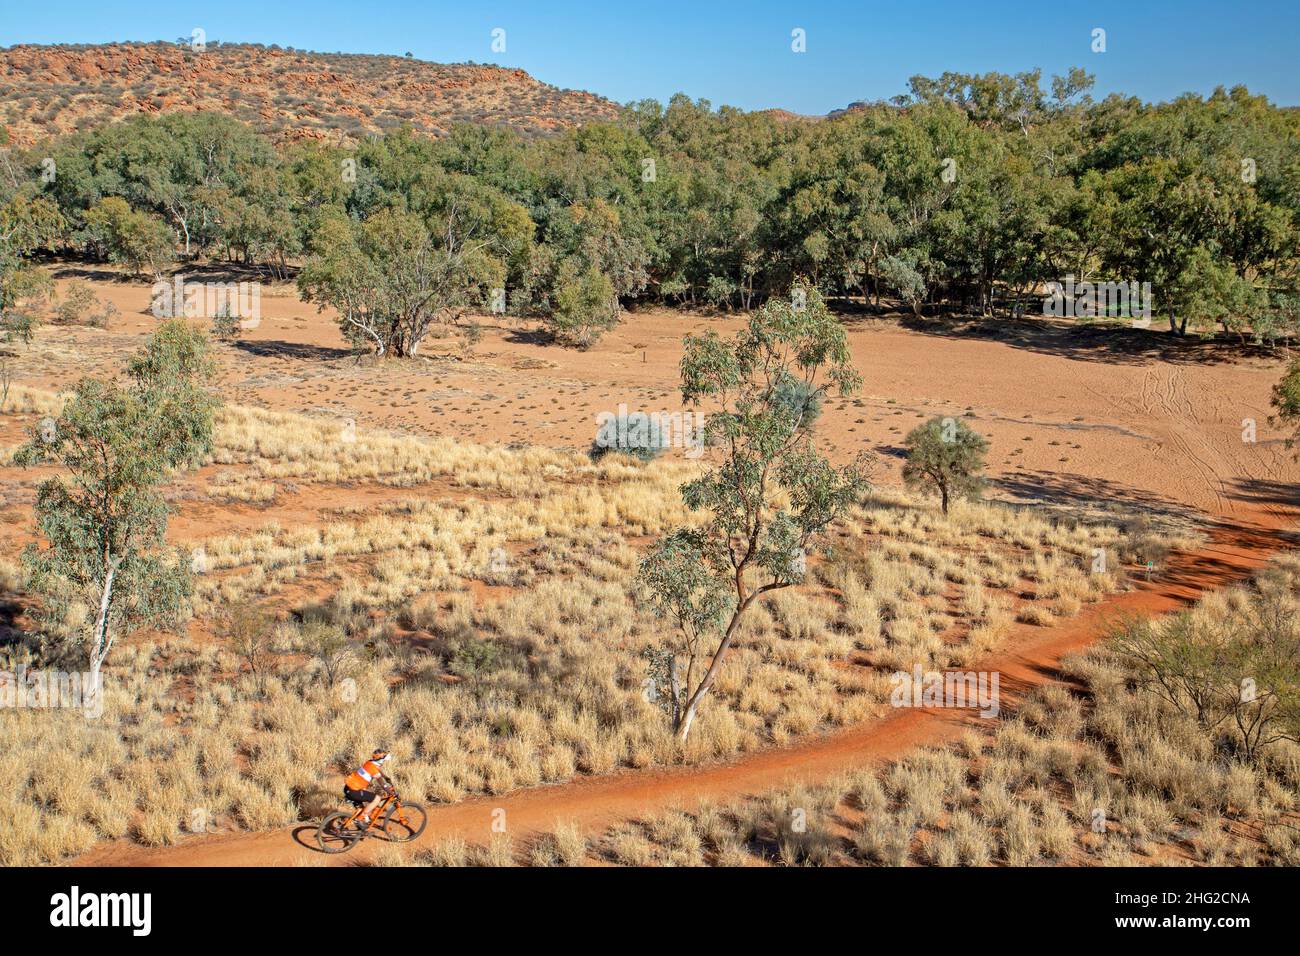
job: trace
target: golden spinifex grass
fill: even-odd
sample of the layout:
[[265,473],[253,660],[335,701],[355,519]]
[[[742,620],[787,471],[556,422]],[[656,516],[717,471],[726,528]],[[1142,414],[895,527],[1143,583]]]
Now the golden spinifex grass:
[[[829,865],[903,866],[1070,865],[1300,865],[1300,747],[1288,740],[1275,741],[1250,760],[1235,746],[1230,725],[1207,731],[1192,718],[1145,687],[1111,641],[1066,661],[1064,670],[1086,689],[1081,694],[1054,683],[1035,692],[988,735],[970,733],[958,745],[924,750],[883,768],[865,768],[821,786],[791,788],[736,803],[703,805],[616,826],[588,841],[584,861],[638,866]],[[1259,591],[1242,587],[1206,596],[1191,614],[1205,628],[1231,628],[1260,601]],[[1292,611],[1300,611],[1300,554],[1277,558],[1267,573],[1273,587],[1282,586]],[[446,857],[436,847],[416,862],[446,866]]]
[[[271,520],[258,530],[180,542],[204,555],[195,596],[196,636],[136,637],[108,660],[103,717],[88,721],[73,711],[26,710],[0,713],[0,761],[15,783],[1,798],[0,862],[59,861],[108,836],[159,845],[211,828],[265,829],[318,815],[337,801],[339,776],[354,758],[381,741],[399,757],[401,786],[417,800],[445,801],[615,770],[721,757],[884,713],[892,670],[970,663],[996,647],[1027,603],[1056,618],[1124,584],[1120,563],[1134,543],[1121,524],[1076,521],[997,503],[956,503],[950,516],[896,492],[874,492],[839,523],[810,561],[807,583],[773,598],[748,619],[688,746],[676,744],[665,716],[645,695],[643,650],[660,641],[660,626],[633,587],[637,557],[645,539],[679,519],[677,487],[697,465],[668,461],[643,464],[611,455],[595,464],[576,452],[358,434],[355,441],[336,441],[330,423],[235,408],[221,413],[215,458],[273,481],[407,488],[374,505],[335,509],[323,523],[285,527]],[[281,617],[257,666],[223,635],[224,617],[239,602],[260,602]],[[54,397],[25,390],[12,394],[8,411],[30,416],[55,409]],[[572,835],[536,852],[540,859],[572,860]],[[1097,548],[1112,555],[1104,573],[1093,573]]]

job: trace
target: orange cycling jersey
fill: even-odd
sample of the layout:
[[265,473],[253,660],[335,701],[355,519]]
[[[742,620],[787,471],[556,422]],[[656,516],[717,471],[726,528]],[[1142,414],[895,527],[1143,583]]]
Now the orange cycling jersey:
[[366,761],[363,765],[352,772],[346,779],[346,786],[351,789],[360,791],[368,789],[375,778],[382,774],[382,770],[378,763],[372,759]]

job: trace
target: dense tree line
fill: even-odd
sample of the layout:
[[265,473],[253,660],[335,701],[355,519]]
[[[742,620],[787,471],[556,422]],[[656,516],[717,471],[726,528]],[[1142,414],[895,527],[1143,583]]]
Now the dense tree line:
[[411,354],[433,327],[485,309],[545,316],[561,340],[584,345],[616,321],[621,307],[639,296],[692,306],[747,309],[804,281],[827,296],[899,301],[914,311],[1038,312],[1046,282],[1149,283],[1151,308],[1178,334],[1222,332],[1269,341],[1291,335],[1300,317],[1296,287],[1300,226],[1300,117],[1240,88],[1153,105],[1117,95],[1094,101],[1091,77],[1078,69],[1043,86],[1039,72],[912,79],[909,94],[823,121],[788,120],[674,97],[666,106],[649,100],[626,107],[621,118],[535,141],[498,129],[467,125],[436,141],[403,130],[346,147],[307,142],[277,146],[232,118],[204,113],[144,117],[63,137],[4,162],[0,177],[0,306],[14,312],[26,258],[40,248],[119,262],[144,275],[201,255],[262,267],[279,278],[296,274],[305,297],[338,307],[344,332],[357,346],[395,355]]

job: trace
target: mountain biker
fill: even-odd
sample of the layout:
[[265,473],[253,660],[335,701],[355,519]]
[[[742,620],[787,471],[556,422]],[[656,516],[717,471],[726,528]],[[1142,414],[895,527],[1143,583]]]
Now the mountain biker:
[[360,820],[362,826],[368,826],[371,821],[371,816],[384,797],[384,792],[377,788],[381,786],[386,790],[391,789],[391,784],[383,773],[392,756],[387,751],[376,749],[368,760],[346,777],[343,789],[346,799],[355,804],[364,805]]

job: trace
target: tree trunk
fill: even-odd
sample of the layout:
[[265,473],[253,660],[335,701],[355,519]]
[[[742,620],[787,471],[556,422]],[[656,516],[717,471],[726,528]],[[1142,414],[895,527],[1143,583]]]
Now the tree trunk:
[[940,486],[942,514],[948,515],[949,510],[949,494],[946,487]]
[[716,678],[722,659],[732,643],[741,618],[755,595],[751,595],[741,602],[737,607],[707,671],[698,688],[691,694],[683,711],[677,733],[678,741],[684,743],[688,737],[700,704],[711,688]]
[[677,735],[679,742],[684,743],[688,737],[696,714],[700,699],[699,695],[694,695],[687,705],[681,719]]
[[669,684],[672,697],[672,716],[675,726],[679,726],[682,720],[681,705],[681,690],[676,655],[674,654],[669,663]]
[[115,559],[108,562],[106,576],[101,598],[99,613],[96,623],[90,658],[92,686],[98,686],[101,665],[106,657],[111,644],[108,639],[108,620],[111,603],[113,584],[116,570],[121,559]]

